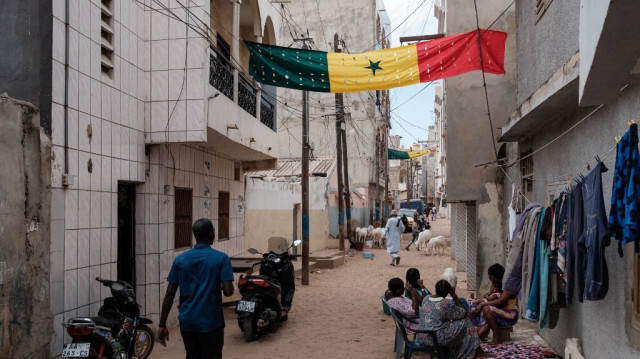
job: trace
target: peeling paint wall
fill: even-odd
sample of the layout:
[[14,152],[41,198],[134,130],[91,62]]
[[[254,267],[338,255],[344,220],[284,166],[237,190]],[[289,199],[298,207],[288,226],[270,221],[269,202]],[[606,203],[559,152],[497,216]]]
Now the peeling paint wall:
[[40,118],[38,110],[30,104],[19,102],[3,95],[0,99],[0,151],[3,155],[3,169],[0,173],[0,351],[2,358],[43,358],[48,356],[51,333],[52,318],[49,308],[49,257],[50,165],[50,143],[40,128]]

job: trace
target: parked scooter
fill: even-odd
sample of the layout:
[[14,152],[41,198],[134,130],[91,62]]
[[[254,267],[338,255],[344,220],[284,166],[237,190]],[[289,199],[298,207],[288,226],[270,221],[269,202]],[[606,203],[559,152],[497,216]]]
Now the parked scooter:
[[[236,312],[238,316],[238,324],[243,333],[246,340],[251,341],[258,339],[262,331],[267,328],[273,328],[276,323],[287,320],[295,290],[295,270],[291,260],[300,256],[289,254],[289,249],[300,244],[302,240],[297,240],[283,253],[277,254],[272,251],[264,254],[261,261],[259,275],[240,276],[238,283],[239,290],[242,296],[236,307]],[[256,249],[251,248],[247,251],[252,254],[260,254]]]
[[112,297],[106,298],[96,317],[81,317],[71,318],[68,322],[63,324],[68,334],[73,338],[72,343],[64,344],[62,357],[67,358],[125,359],[131,358],[146,359],[150,354],[153,348],[155,340],[155,333],[145,324],[152,324],[151,320],[140,315],[140,306],[136,301],[133,286],[123,281],[103,280],[97,276],[95,280],[110,288]]

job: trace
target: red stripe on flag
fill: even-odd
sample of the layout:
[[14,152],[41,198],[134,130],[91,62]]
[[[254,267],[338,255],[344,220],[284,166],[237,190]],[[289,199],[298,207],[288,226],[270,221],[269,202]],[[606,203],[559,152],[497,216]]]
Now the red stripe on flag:
[[[420,82],[429,82],[481,69],[481,65],[478,44],[478,31],[474,30],[463,34],[455,35],[433,40],[416,43],[420,76]],[[504,74],[504,62],[505,46],[507,34],[501,31],[485,30],[480,30],[482,51],[485,73]]]

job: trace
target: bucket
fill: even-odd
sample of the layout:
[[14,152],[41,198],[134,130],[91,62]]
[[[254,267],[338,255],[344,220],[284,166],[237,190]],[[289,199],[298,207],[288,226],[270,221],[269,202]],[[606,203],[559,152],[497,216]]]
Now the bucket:
[[366,240],[365,243],[365,247],[368,248],[372,248],[373,242],[372,240]]
[[363,252],[363,258],[368,259],[373,259],[374,255],[374,253],[372,252]]
[[391,315],[391,313],[390,309],[386,303],[384,301],[382,296],[381,295],[381,300],[383,307],[383,312],[388,315]]

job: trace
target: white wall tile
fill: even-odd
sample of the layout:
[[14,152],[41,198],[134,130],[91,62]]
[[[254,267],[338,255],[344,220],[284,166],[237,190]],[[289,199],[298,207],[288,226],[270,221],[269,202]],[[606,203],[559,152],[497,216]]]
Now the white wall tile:
[[159,254],[148,254],[146,257],[146,279],[147,283],[159,283]]
[[180,98],[186,99],[187,93],[187,83],[186,72],[183,70],[169,70],[168,93],[168,99],[172,100],[176,100]]
[[91,191],[91,218],[90,220],[91,228],[99,228],[101,225],[101,207],[102,209],[101,199],[102,193],[95,191]]
[[90,302],[90,292],[89,294],[90,286],[90,278],[89,276],[90,272],[89,267],[79,268],[77,273],[78,277],[78,301],[77,305],[80,307],[88,306]]
[[117,228],[112,228],[111,231],[112,235],[111,236],[112,240],[111,245],[111,257],[113,261],[117,261],[118,255],[118,241]]
[[101,131],[101,153],[106,156],[111,156],[112,150],[111,152],[112,140],[112,124],[107,121],[102,121],[101,126],[102,126]]
[[78,2],[83,0],[69,0],[69,25],[73,28],[77,30],[78,30],[79,19],[78,16]]
[[[89,266],[90,274],[90,278],[91,278],[89,290],[90,296],[90,302],[93,303],[100,301],[100,290],[101,284],[93,279],[101,275],[100,270],[100,266]],[[97,315],[97,312],[91,312],[95,315]]]
[[52,101],[56,102],[60,104],[64,104],[64,97],[65,93],[64,84],[65,77],[64,66],[62,63],[56,61],[52,61]]
[[90,149],[93,154],[102,154],[102,125],[106,122],[97,117],[92,116],[91,119],[92,135],[90,141]]
[[65,0],[52,0],[52,12],[54,17],[61,21],[64,21],[65,17],[65,9],[66,7]]
[[169,41],[169,69],[184,69],[185,65],[186,51],[186,41],[183,39],[174,39]]
[[91,60],[91,50],[90,39],[84,35],[89,35],[81,31],[80,30],[78,38],[78,58],[79,62],[78,69],[81,73],[90,76],[91,72],[91,68],[90,64]]
[[102,107],[101,109],[102,99],[101,94],[102,84],[98,81],[92,78],[91,83],[91,98],[90,102],[91,106],[91,115],[99,117],[103,116],[102,115]]
[[77,253],[78,259],[78,267],[85,267],[89,266],[90,258],[90,229],[81,229],[77,231],[78,233],[78,249]]
[[[98,80],[102,80],[103,78],[101,67],[101,46],[96,41],[91,41],[90,47],[91,49],[91,60],[90,64],[91,70],[91,78]],[[105,78],[110,80],[108,76],[103,76]]]
[[130,181],[131,179],[130,173],[129,170],[129,165],[128,161],[122,160],[119,161],[120,167],[120,173],[122,180]]
[[64,306],[65,310],[72,310],[77,308],[77,270],[70,270],[65,272],[65,296],[64,301],[65,305]]
[[101,251],[100,249],[101,257],[101,262],[102,264],[111,262],[117,260],[117,258],[111,258],[111,243],[112,239],[111,235],[112,231],[111,228],[103,228],[101,231]]
[[52,127],[52,145],[64,145],[64,107],[61,105],[56,103],[52,103],[51,113]]
[[103,177],[102,172],[102,166],[101,164],[102,160],[102,156],[96,155],[91,155],[92,167],[92,172],[90,176],[91,182],[91,190],[95,192],[92,193],[96,193],[101,190],[102,186],[101,182]]
[[117,205],[111,201],[111,193],[101,193],[101,225],[103,228],[111,227],[112,217],[111,219],[112,210],[111,206]]
[[[121,158],[122,143],[123,145],[122,136],[122,127],[117,124],[112,124],[111,128],[112,132],[111,141],[111,154],[113,158]],[[114,179],[120,179],[118,176]]]
[[78,121],[78,148],[80,151],[89,152],[90,150],[90,145],[89,138],[87,134],[87,130],[91,122],[90,115],[80,111]]
[[78,190],[66,190],[65,197],[65,229],[78,229]]
[[[69,91],[68,95],[69,107],[77,110],[79,107],[79,74],[76,70],[70,69],[69,72],[68,91]],[[64,86],[63,77],[61,81]]]
[[64,235],[65,241],[64,268],[65,270],[74,269],[78,267],[78,235],[77,230],[66,230]]
[[168,38],[169,24],[169,17],[165,14],[158,11],[153,11],[151,18],[151,40],[160,40]]
[[169,84],[168,71],[153,71],[151,74],[151,101],[164,101],[168,99],[168,90]]
[[[208,47],[208,42],[204,39],[190,38],[189,41],[187,63],[188,68],[208,68],[209,60],[209,55],[207,52]],[[208,71],[207,73],[207,80],[208,78]]]
[[102,249],[101,240],[101,229],[90,229],[90,243],[89,264],[92,266],[101,264],[101,247]]
[[187,129],[191,131],[200,130],[205,130],[204,105],[204,100],[188,100],[187,103],[188,108]]
[[85,0],[78,1],[78,31],[83,34],[86,34],[86,36],[90,36],[91,32],[91,19],[90,2]]
[[129,28],[131,23],[131,21],[135,21],[135,19],[130,19],[130,9],[132,5],[132,2],[128,1],[122,1],[120,5],[120,15],[119,19],[123,27],[123,34],[124,34],[126,29],[124,27]]
[[[177,16],[180,20],[173,18],[174,17],[169,18],[169,38],[173,39],[177,39],[186,38],[186,34],[187,26],[186,22],[187,18],[186,11],[182,7],[173,11]],[[189,19],[190,22],[192,25],[195,21],[193,19]]]
[[[121,93],[121,99],[120,103],[121,109],[120,108],[121,114],[121,119],[120,123],[124,126],[129,127],[131,122],[130,117],[131,119],[131,114],[129,110],[130,98],[126,93]],[[123,155],[123,159],[127,157]],[[120,151],[122,152],[120,153],[124,152],[126,151]]]
[[90,224],[91,224],[90,220],[91,202],[91,195],[90,191],[82,190],[78,192],[78,227],[83,229],[90,228]]
[[109,86],[105,84],[102,84],[101,95],[101,117],[105,120],[111,121],[111,112],[112,108],[111,103],[111,90]]
[[121,115],[120,111],[121,101],[121,93],[117,90],[114,88],[112,88],[111,93],[111,112],[112,122],[117,123],[121,123]]
[[145,228],[145,233],[146,253],[159,253],[158,234],[158,224],[147,224]]
[[168,102],[151,102],[151,130],[154,132],[160,132],[165,131],[167,125],[168,111]]
[[78,172],[78,188],[84,190],[89,190],[91,186],[91,182],[90,175],[88,171],[88,162],[90,158],[90,154],[87,152],[83,152],[81,150],[78,154],[78,162],[79,160],[78,167],[79,165]]
[[60,20],[55,18],[53,19],[52,42],[52,58],[57,61],[64,63],[65,59],[65,41],[66,37],[65,24]]
[[204,76],[205,70],[203,69],[188,69],[187,72],[187,80],[186,84],[187,92],[187,99],[204,99],[205,97],[204,88],[206,79],[208,83],[208,76]]
[[168,70],[168,40],[159,40],[151,42],[151,70],[153,71]]
[[169,120],[169,131],[186,131],[187,122],[186,115],[186,101],[182,100],[183,101],[170,101],[169,104],[170,119]]
[[91,98],[91,94],[90,77],[87,75],[79,73],[78,78],[78,85],[79,83],[78,90],[78,109],[83,112],[90,113]]
[[90,37],[93,41],[97,43],[101,40],[101,11],[99,5],[100,4],[92,3],[90,7],[91,15],[91,33]]

